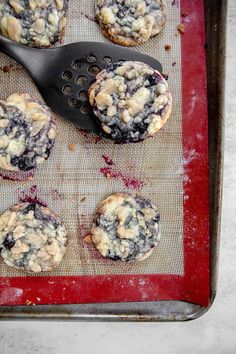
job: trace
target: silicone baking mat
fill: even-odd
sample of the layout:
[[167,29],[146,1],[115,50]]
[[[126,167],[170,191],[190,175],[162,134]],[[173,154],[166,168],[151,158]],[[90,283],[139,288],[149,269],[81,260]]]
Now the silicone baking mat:
[[[207,113],[204,38],[204,13],[202,0],[192,2],[182,1],[168,1],[168,15],[166,24],[162,33],[147,43],[135,49],[156,57],[163,65],[164,73],[168,75],[168,81],[173,97],[173,110],[170,120],[155,138],[138,144],[118,145],[79,130],[57,117],[59,132],[54,150],[48,161],[43,165],[26,181],[22,180],[22,176],[11,176],[1,173],[0,191],[1,199],[1,212],[19,200],[23,200],[36,195],[61,216],[69,233],[70,240],[67,253],[59,268],[52,272],[31,276],[8,267],[0,260],[0,305],[108,302],[166,300],[184,300],[208,306],[209,296],[208,165],[207,145]],[[118,191],[136,193],[149,198],[158,206],[161,213],[162,236],[160,243],[151,257],[142,262],[121,263],[103,259],[92,245],[82,241],[88,233],[94,211],[98,203],[109,194]],[[83,1],[69,0],[68,21],[64,42],[86,41],[105,42],[93,17],[94,1]],[[3,99],[13,92],[29,92],[35,97],[40,97],[29,77],[22,67],[2,54],[0,60],[0,94]],[[185,32],[180,34],[177,29],[180,24],[184,24]],[[166,45],[172,45],[169,50],[164,49]],[[70,144],[76,149],[71,151]]]

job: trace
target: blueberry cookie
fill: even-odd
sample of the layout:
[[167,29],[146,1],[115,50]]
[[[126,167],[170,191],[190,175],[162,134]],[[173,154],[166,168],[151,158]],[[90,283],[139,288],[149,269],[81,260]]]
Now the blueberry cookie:
[[6,99],[6,101],[0,101],[0,168],[3,169],[13,171],[27,171],[36,167],[49,157],[49,155],[53,146],[56,134],[56,125],[47,106],[44,105],[38,101],[33,100],[29,94],[13,94]]
[[138,260],[143,260],[149,256],[157,245],[160,237],[160,215],[156,207],[149,200],[142,198],[120,193],[116,193],[108,197],[99,205],[91,230],[91,238],[97,249],[103,256],[115,260],[127,261]]
[[0,32],[5,36],[18,43],[35,47],[47,47],[57,42],[61,37],[64,31],[66,20],[65,16],[68,0],[4,0],[0,2]]
[[168,88],[168,84],[161,74],[146,64],[139,62],[127,61],[112,64],[98,74],[95,83],[89,88],[89,99],[95,115],[98,119],[99,124],[106,136],[119,143],[124,143],[141,141],[156,134],[157,131],[163,127],[170,115],[172,107],[172,98]]
[[96,0],[95,5],[95,12],[96,18],[104,35],[115,43],[126,46],[135,46],[145,42],[159,33],[162,29],[166,19],[166,0]]
[[4,212],[0,217],[0,243],[1,255],[4,261],[8,266],[36,273],[52,270],[60,264],[66,251],[67,243],[67,237],[65,229],[58,216],[47,208],[36,203],[21,203]]

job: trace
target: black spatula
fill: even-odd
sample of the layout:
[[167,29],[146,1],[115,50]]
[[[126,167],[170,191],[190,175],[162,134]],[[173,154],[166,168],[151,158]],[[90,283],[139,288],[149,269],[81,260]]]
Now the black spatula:
[[0,51],[11,57],[23,65],[30,75],[41,94],[47,104],[53,111],[81,128],[100,134],[100,130],[97,126],[95,118],[88,102],[87,91],[94,80],[97,73],[104,68],[107,64],[121,60],[130,60],[141,61],[162,72],[162,66],[158,61],[151,57],[140,53],[134,50],[108,44],[88,42],[80,42],[56,48],[48,49],[36,49],[20,45],[4,37],[0,36]]

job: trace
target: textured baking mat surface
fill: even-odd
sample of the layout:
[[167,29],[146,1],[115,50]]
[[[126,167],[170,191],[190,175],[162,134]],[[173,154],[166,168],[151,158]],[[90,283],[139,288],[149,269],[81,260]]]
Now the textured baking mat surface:
[[[37,190],[37,196],[47,203],[50,208],[58,213],[64,221],[70,238],[68,249],[62,264],[55,271],[36,276],[104,275],[109,274],[171,274],[182,275],[184,271],[183,252],[183,203],[182,174],[184,163],[182,150],[181,41],[180,34],[176,35],[177,27],[180,22],[180,9],[168,2],[168,17],[163,31],[160,35],[136,49],[157,58],[163,65],[163,72],[169,75],[169,84],[173,97],[173,111],[171,117],[165,127],[158,133],[156,137],[142,143],[125,145],[116,145],[109,141],[97,139],[95,136],[81,132],[70,124],[58,117],[58,134],[55,147],[48,161],[38,169],[30,181],[12,181],[1,179],[0,184],[0,213],[23,197],[31,194]],[[98,203],[109,194],[117,191],[136,193],[149,198],[158,206],[161,214],[162,237],[159,245],[151,256],[143,262],[121,263],[102,259],[91,244],[86,244],[82,239],[88,234],[94,211]],[[83,1],[69,0],[68,21],[65,35],[64,44],[79,41],[107,42],[100,32],[98,26],[93,20],[93,12],[94,1],[90,0]],[[4,99],[13,92],[27,92],[36,98],[40,98],[39,93],[22,67],[4,55],[0,55],[0,97]],[[8,267],[0,260],[0,277],[22,277],[28,274]],[[113,162],[112,166],[106,164],[103,155],[109,156]],[[72,143],[76,145],[76,151],[71,151],[67,146]],[[171,44],[171,51],[165,51],[164,44]],[[108,171],[113,178],[104,177]]]

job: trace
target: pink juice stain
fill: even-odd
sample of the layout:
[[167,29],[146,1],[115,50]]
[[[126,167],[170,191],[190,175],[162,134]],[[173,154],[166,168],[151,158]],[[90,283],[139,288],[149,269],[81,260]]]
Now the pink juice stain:
[[82,136],[87,140],[90,140],[96,144],[100,141],[102,140],[102,138],[84,129],[77,128]]
[[34,185],[29,188],[22,191],[19,196],[18,199],[21,203],[22,202],[35,203],[46,207],[47,205],[42,199],[38,197],[38,189],[37,185]]
[[107,178],[112,178],[117,179],[122,181],[125,187],[139,191],[144,185],[145,184],[143,180],[135,178],[134,176],[131,176],[125,173],[124,173],[115,167],[115,164],[113,160],[107,155],[102,155],[104,162],[109,166],[100,168],[100,172]]
[[114,165],[114,161],[107,155],[102,155],[104,162],[108,165]]
[[33,178],[34,174],[34,172],[33,171],[25,172],[9,171],[1,170],[0,173],[0,179],[9,181],[18,182],[26,181],[29,179]]
[[49,196],[50,196],[52,200],[58,200],[62,198],[62,195],[55,189],[50,189],[39,187],[36,185],[32,185],[31,187],[27,188],[22,191],[20,191],[19,198],[18,198],[20,202],[36,203],[43,206],[47,206],[47,204],[43,199],[48,197]]

